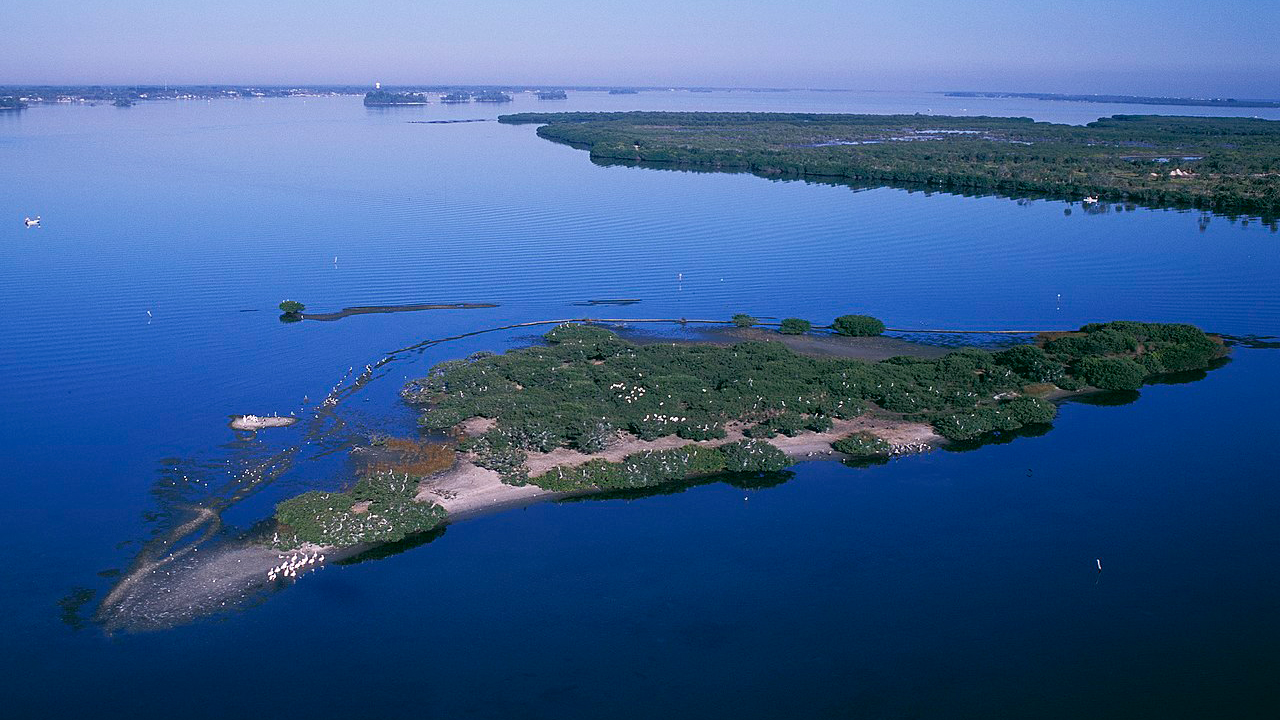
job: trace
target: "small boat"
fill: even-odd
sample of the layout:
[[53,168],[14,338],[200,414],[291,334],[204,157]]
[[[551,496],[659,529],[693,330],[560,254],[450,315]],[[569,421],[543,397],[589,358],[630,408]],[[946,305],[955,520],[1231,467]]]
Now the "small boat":
[[1096,196],[1087,196],[1082,199],[1082,203],[1089,204],[1096,204],[1100,199]]
[[24,218],[24,222],[25,226],[29,228],[34,227],[39,227],[41,222],[41,217],[37,215],[34,219],[29,217]]

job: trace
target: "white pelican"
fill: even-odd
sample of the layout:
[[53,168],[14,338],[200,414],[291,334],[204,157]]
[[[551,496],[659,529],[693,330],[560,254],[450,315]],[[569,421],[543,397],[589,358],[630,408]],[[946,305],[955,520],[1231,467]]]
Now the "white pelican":
[[25,217],[24,222],[25,226],[29,228],[34,227],[39,227],[41,222],[41,216],[36,216],[35,218]]

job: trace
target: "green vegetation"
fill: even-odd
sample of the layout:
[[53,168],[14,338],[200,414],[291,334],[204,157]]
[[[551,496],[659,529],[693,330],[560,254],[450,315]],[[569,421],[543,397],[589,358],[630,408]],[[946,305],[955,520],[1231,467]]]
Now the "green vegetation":
[[283,300],[278,307],[283,313],[296,315],[305,310],[305,305],[301,302],[290,300]]
[[542,488],[561,491],[608,489],[612,490],[644,488],[684,480],[725,473],[759,473],[778,472],[792,463],[783,452],[769,443],[755,440],[743,440],[714,447],[691,445],[660,451],[646,451],[629,455],[622,462],[613,463],[597,459],[578,466],[558,466],[530,481]]
[[834,320],[832,326],[833,331],[838,334],[850,336],[877,336],[883,333],[885,329],[884,323],[880,320],[871,316],[865,315],[852,314],[839,317]]
[[623,113],[525,113],[499,117],[504,123],[537,123],[539,137],[588,148],[594,161],[605,162],[651,162],[782,177],[790,176],[888,184],[923,185],[961,191],[981,190],[1014,195],[1042,194],[1076,201],[1086,196],[1158,206],[1189,206],[1230,213],[1254,213],[1270,219],[1280,213],[1280,122],[1249,118],[1141,116],[1119,115],[1079,126],[1034,122],[1028,118],[758,113],[627,112]]
[[18,110],[26,108],[27,104],[18,98],[11,96],[6,97],[0,97],[0,110]]
[[422,93],[400,92],[390,92],[383,90],[376,90],[367,92],[362,103],[366,106],[422,105],[429,104],[428,96]]
[[1144,368],[1132,359],[1125,357],[1091,357],[1082,358],[1076,365],[1074,373],[1089,385],[1107,390],[1135,390],[1142,386],[1146,374]]
[[[648,441],[671,435],[696,442],[726,437],[726,424],[743,423],[747,437],[756,439],[830,429],[834,421],[868,413],[929,423],[944,437],[963,441],[1052,421],[1054,404],[1028,395],[1051,382],[1064,389],[1115,386],[1132,378],[1114,370],[1115,363],[1140,368],[1139,383],[1163,371],[1207,368],[1224,348],[1193,326],[1116,322],[1084,326],[1078,333],[1060,333],[1040,347],[1021,346],[995,353],[969,348],[934,359],[898,357],[875,363],[845,358],[798,356],[779,342],[745,342],[729,346],[710,345],[633,344],[598,326],[565,324],[547,332],[545,345],[445,362],[403,387],[402,398],[424,407],[418,423],[427,430],[445,431],[474,416],[495,419],[496,427],[464,441],[459,449],[473,453],[479,465],[498,471],[509,484],[527,483],[526,454],[568,447],[592,454],[612,445],[623,432]],[[543,487],[636,487],[677,471],[715,472],[716,461],[702,449],[669,456],[656,453],[629,459],[625,469],[602,461],[531,479]],[[622,472],[644,472],[645,479],[609,479]]]
[[731,320],[736,327],[741,328],[746,328],[754,326],[758,323],[758,319],[750,315],[738,313],[732,316]]
[[275,517],[280,526],[279,535],[295,544],[304,543],[343,547],[362,543],[399,541],[410,535],[434,529],[445,521],[447,513],[443,508],[431,502],[419,502],[414,499],[421,478],[415,475],[383,471],[361,478],[353,488],[346,492],[329,492],[311,491],[277,504]]
[[[806,416],[796,412],[785,411],[774,416],[743,429],[744,435],[750,438],[773,438],[780,434],[789,437],[793,437],[805,431],[818,432],[824,432],[833,428],[833,422],[830,416],[823,414],[815,414]],[[852,417],[861,413],[862,407],[852,414],[847,412],[842,413],[842,417]]]
[[567,99],[567,93],[563,90],[551,90],[549,91],[541,91],[536,94],[539,100],[560,100]]
[[1050,423],[1056,415],[1056,408],[1050,403],[1040,398],[1018,397],[990,405],[984,405],[965,412],[947,412],[935,414],[932,423],[936,431],[942,436],[952,440],[969,440],[976,439],[993,432],[1012,431],[1030,425]]
[[783,334],[796,335],[807,333],[812,327],[811,323],[807,320],[796,318],[786,318],[780,322],[779,332]]
[[475,95],[474,99],[478,102],[502,103],[514,101],[511,95],[497,91],[485,91]]
[[1049,358],[1042,348],[1032,345],[1020,345],[994,354],[994,358],[997,363],[1036,383],[1055,383],[1062,379],[1065,369],[1063,365]]
[[867,431],[860,431],[832,443],[832,449],[856,457],[875,457],[889,455],[892,449],[890,444],[883,439]]

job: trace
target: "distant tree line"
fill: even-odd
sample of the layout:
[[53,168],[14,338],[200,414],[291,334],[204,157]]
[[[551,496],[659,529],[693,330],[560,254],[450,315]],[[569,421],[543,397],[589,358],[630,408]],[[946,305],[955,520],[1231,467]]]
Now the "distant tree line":
[[1267,219],[1280,215],[1280,122],[1249,118],[1141,116],[1119,115],[1080,126],[1035,122],[1028,118],[813,114],[628,112],[624,113],[524,113],[499,117],[504,123],[538,123],[540,137],[588,149],[596,161],[661,163],[723,171],[747,171],[771,177],[801,177],[919,185],[959,191],[984,190],[1010,194],[1036,194],[1072,200],[1088,197],[1158,206],[1187,206],[1229,213],[1255,213]]

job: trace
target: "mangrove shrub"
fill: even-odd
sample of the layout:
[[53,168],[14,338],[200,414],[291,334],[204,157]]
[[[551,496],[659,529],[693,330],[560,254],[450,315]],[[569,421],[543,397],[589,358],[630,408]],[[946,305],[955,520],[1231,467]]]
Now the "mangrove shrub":
[[787,318],[781,321],[779,332],[783,334],[798,335],[806,333],[810,330],[812,326],[810,322],[806,320],[797,318]]
[[832,329],[838,334],[849,336],[878,336],[884,332],[885,326],[882,321],[872,316],[855,314],[841,316],[835,319],[832,324]]
[[1141,365],[1128,357],[1085,357],[1076,364],[1075,373],[1088,384],[1104,390],[1137,390],[1142,384],[1147,373]]

